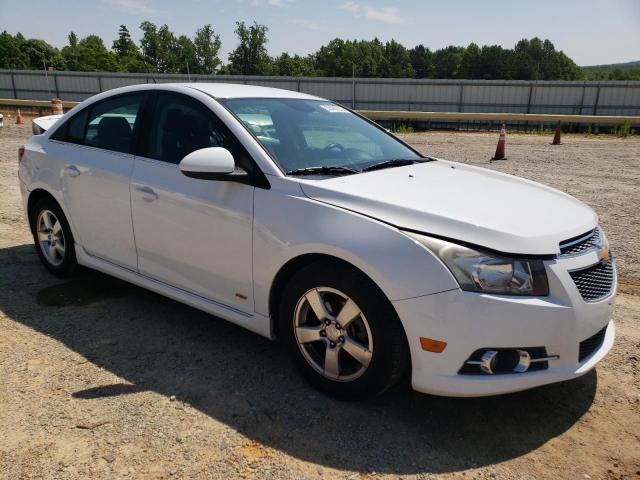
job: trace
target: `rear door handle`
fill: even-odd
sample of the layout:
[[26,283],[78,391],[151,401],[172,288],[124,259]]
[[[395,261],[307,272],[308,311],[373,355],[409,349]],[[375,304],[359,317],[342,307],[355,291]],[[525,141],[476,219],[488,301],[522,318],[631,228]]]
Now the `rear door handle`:
[[74,165],[68,165],[62,168],[62,174],[70,177],[76,177],[80,175],[81,171]]
[[154,190],[147,186],[142,186],[138,187],[135,187],[135,191],[141,194],[142,199],[147,202],[150,202],[158,199],[158,195],[154,192]]

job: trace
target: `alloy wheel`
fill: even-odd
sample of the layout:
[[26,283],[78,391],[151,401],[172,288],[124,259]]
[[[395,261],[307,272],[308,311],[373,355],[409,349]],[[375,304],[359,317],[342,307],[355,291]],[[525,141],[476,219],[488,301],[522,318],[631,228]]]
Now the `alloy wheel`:
[[365,373],[371,361],[373,352],[373,339],[369,324],[365,316],[354,300],[341,291],[328,287],[318,287],[309,290],[298,300],[294,315],[294,326],[295,338],[303,356],[310,366],[327,378],[336,381],[351,381]]
[[45,259],[53,266],[60,266],[64,260],[65,252],[65,240],[62,225],[54,213],[46,209],[39,213],[36,224],[37,238],[41,251]]

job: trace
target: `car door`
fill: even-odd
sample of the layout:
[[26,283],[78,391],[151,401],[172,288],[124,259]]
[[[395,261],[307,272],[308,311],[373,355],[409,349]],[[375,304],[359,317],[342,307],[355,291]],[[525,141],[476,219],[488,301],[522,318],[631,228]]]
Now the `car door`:
[[47,154],[55,156],[62,166],[61,173],[65,202],[80,243],[88,254],[92,255],[130,269],[137,269],[137,256],[133,234],[130,199],[130,179],[134,164],[134,158],[131,149],[135,129],[144,94],[136,93],[114,97],[94,103],[74,116],[52,135]]
[[138,255],[138,264],[140,273],[186,291],[245,312],[253,312],[252,263],[252,231],[254,186],[233,181],[206,180],[187,177],[178,168],[179,161],[194,150],[207,147],[224,147],[231,151],[237,164],[249,161],[248,154],[233,135],[208,107],[197,100],[181,94],[167,92],[154,95],[154,107],[145,124],[146,135],[139,144],[131,183],[132,215]]

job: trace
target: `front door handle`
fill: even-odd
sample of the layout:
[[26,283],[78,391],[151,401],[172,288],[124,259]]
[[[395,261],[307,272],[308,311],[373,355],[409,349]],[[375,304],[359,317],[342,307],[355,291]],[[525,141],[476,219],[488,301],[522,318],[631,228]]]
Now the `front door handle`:
[[79,169],[74,165],[68,165],[62,168],[62,174],[70,177],[76,177],[80,175],[81,173]]
[[154,191],[154,190],[147,186],[141,186],[139,187],[135,187],[135,190],[141,194],[143,200],[147,202],[151,202],[152,201],[157,200],[158,196]]

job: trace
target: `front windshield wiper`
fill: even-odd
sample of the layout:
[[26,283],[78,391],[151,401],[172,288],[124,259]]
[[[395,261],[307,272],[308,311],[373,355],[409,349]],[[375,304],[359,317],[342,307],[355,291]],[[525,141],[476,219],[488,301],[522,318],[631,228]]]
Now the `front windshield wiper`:
[[393,159],[387,160],[374,164],[362,169],[363,172],[365,172],[382,169],[402,166],[429,161],[431,160],[427,158],[422,158],[418,159]]
[[351,174],[360,173],[360,170],[342,166],[315,166],[313,167],[309,167],[296,169],[285,172],[288,175],[311,175],[334,174]]

